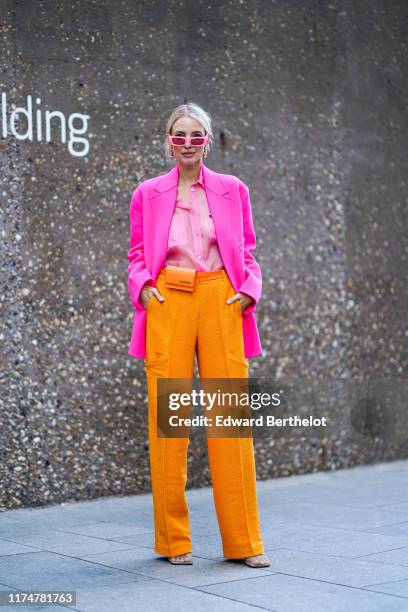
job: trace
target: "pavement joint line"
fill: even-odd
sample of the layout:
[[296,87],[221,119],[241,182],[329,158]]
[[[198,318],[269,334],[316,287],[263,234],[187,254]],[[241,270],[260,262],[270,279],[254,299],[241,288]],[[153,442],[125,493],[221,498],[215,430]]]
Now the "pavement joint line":
[[[274,572],[267,575],[279,575],[288,576],[300,579],[308,580],[312,582],[316,582],[338,586],[342,588],[347,588],[352,589],[358,591],[362,591],[370,593],[380,593],[387,596],[392,597],[397,597],[400,599],[408,599],[408,596],[398,595],[380,591],[374,591],[365,587],[359,587],[337,583],[320,579],[301,576],[294,574],[290,574],[282,572]],[[210,586],[215,586],[219,584],[227,584],[239,581],[241,580],[233,580],[223,583],[215,583]],[[253,579],[261,578],[264,576],[254,576]],[[201,591],[201,586],[197,586],[196,589]],[[247,603],[245,602],[241,600],[241,603]],[[386,582],[381,584],[387,584]],[[397,582],[402,582],[400,581],[394,581]]]
[[[366,555],[360,555],[356,557],[352,557],[352,558],[357,559],[364,558],[379,554],[382,554],[386,552],[392,552],[396,550],[401,550],[408,549],[408,545],[404,546],[402,546],[395,548],[382,550],[377,552],[369,553]],[[407,565],[392,563],[387,562],[389,563],[387,564],[393,565],[397,565],[402,567],[406,567],[408,570],[408,563]],[[383,563],[385,562],[373,561],[373,563]],[[387,536],[390,537],[400,537],[398,536]],[[371,534],[374,535],[376,534]]]

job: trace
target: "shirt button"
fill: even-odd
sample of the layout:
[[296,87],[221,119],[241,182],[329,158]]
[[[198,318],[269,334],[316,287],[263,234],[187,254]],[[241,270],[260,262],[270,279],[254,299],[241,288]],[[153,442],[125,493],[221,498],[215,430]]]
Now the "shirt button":
[[194,187],[193,188],[192,186],[191,191],[194,191]]

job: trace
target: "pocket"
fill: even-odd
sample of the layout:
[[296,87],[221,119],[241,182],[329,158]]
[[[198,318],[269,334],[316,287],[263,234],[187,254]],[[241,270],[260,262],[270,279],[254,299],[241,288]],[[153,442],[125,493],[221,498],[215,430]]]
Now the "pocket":
[[249,363],[248,359],[243,356],[240,356],[235,353],[227,352],[227,356],[229,375],[232,378],[242,378],[247,379],[249,372]]
[[243,311],[240,300],[238,299],[233,302],[233,307],[240,317],[241,316],[242,316]]
[[152,301],[156,301],[157,302],[159,301],[157,297],[153,294],[152,295],[148,301],[146,307],[146,311],[149,310],[149,307]]
[[167,359],[167,355],[166,353],[162,353],[158,356],[154,356],[154,357],[149,359],[145,358],[144,363],[147,368],[159,365]]
[[155,379],[160,378],[167,378],[169,373],[169,358],[167,353],[153,352],[151,358],[145,359],[144,364],[144,368],[146,376],[147,377]]
[[244,356],[240,356],[235,353],[229,352],[227,354],[229,359],[234,362],[244,366],[248,366],[249,364],[249,360]]

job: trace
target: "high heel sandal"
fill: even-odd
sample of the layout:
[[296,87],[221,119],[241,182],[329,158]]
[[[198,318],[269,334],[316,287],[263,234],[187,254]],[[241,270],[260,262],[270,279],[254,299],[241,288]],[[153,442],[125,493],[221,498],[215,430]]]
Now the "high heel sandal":
[[255,556],[249,557],[244,559],[244,562],[247,566],[257,568],[268,567],[270,566],[270,562],[268,558],[265,553],[262,553]]
[[193,564],[191,553],[186,553],[184,554],[172,557],[167,557],[169,562],[176,565],[189,565]]

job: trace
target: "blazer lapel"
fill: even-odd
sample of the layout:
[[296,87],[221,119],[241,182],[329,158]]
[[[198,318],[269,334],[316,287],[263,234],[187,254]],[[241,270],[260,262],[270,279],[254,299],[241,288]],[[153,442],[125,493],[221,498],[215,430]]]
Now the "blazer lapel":
[[[154,261],[157,267],[153,274],[158,273],[163,266],[166,258],[169,231],[176,202],[179,172],[177,163],[169,172],[158,177],[153,186],[150,196],[150,204],[155,228]],[[203,181],[205,186],[208,204],[213,220],[219,248],[221,256],[226,266],[231,258],[230,248],[233,242],[233,202],[228,185],[224,182],[219,174],[209,169],[203,163]]]

